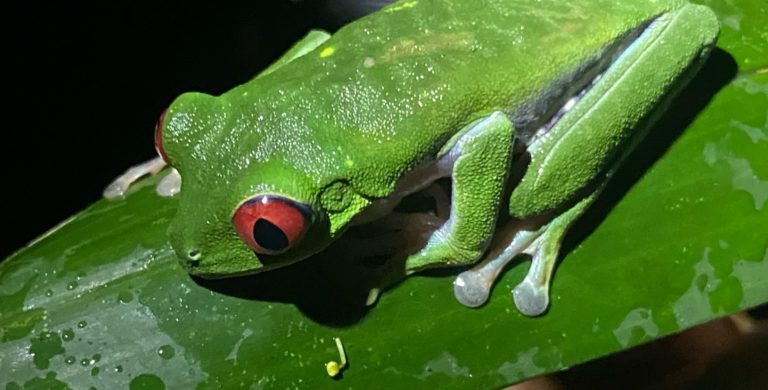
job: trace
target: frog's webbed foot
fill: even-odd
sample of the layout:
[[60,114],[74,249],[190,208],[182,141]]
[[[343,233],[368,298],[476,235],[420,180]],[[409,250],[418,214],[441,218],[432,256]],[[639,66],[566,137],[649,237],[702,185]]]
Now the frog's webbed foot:
[[537,231],[518,229],[510,242],[498,256],[484,261],[472,269],[461,273],[454,282],[454,292],[456,297],[462,304],[472,307],[482,306],[487,300],[494,282],[501,271],[516,256],[524,253],[532,256],[532,262],[526,277],[512,291],[514,302],[519,311],[526,316],[536,316],[545,312],[549,305],[549,289],[562,241],[568,229],[584,212],[597,196],[598,190],[549,222]]
[[462,272],[454,281],[454,292],[455,296],[459,302],[469,307],[478,307],[484,304],[488,300],[492,286],[499,274],[511,260],[519,255],[524,253],[540,235],[541,231],[536,231],[518,230],[514,235],[511,241],[505,249],[497,256],[483,261],[470,270]]
[[[154,175],[161,171],[167,164],[161,157],[157,157],[150,160],[130,168],[124,173],[118,177],[105,188],[103,192],[103,196],[108,199],[122,198],[131,185],[141,178],[147,175]],[[158,184],[157,191],[160,196],[171,196],[179,191],[181,183],[181,178],[177,171],[174,169]]]
[[527,316],[537,316],[544,313],[549,305],[549,294],[550,284],[558,254],[559,246],[559,237],[556,247],[553,252],[542,250],[542,246],[552,241],[549,227],[546,232],[536,241],[531,246],[525,253],[532,255],[532,262],[528,272],[522,282],[517,285],[512,291],[513,299],[516,306],[521,313]]

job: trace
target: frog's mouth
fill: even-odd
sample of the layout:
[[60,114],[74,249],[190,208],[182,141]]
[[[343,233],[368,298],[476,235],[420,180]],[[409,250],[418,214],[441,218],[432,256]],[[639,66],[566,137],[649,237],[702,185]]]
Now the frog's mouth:
[[525,145],[530,146],[549,132],[560,120],[565,114],[578,104],[583,97],[601,80],[602,76],[621,60],[624,53],[630,51],[632,46],[642,38],[644,32],[653,28],[659,18],[655,17],[629,30],[586,61],[551,84],[534,98],[524,103],[509,116],[517,131],[516,135]]

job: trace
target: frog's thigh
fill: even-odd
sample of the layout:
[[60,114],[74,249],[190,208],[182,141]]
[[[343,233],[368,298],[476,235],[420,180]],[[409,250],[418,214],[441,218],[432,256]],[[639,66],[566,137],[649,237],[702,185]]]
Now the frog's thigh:
[[593,87],[575,106],[562,117],[546,136],[534,142],[528,149],[531,154],[531,162],[524,176],[511,195],[510,216],[541,215],[569,204],[592,185],[601,182],[612,165],[634,145],[661,111],[659,105],[666,102],[691,76],[706,56],[717,32],[717,20],[706,7],[687,5],[679,11],[661,16],[648,27],[632,45],[614,62]]
[[502,199],[503,188],[507,179],[514,135],[514,131],[511,121],[502,113],[496,112],[472,125],[441,160],[439,164],[452,163],[452,197],[450,217],[441,227],[432,234],[426,246],[419,252],[409,257],[406,262],[406,271],[410,273],[431,266],[444,265],[467,264],[476,261],[484,252],[492,236]]

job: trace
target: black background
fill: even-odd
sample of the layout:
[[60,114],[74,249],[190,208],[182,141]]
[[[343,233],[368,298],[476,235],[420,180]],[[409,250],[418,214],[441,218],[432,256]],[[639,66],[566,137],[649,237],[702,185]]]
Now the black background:
[[386,0],[367,1],[343,0],[192,2],[143,2],[120,0],[94,3],[58,2],[48,5],[31,2],[9,4],[3,12],[2,56],[5,72],[3,113],[2,184],[2,239],[0,245],[0,259],[99,198],[103,187],[128,167],[154,156],[153,128],[160,112],[180,93],[192,90],[218,94],[246,81],[313,27],[334,31],[344,24],[382,5]]

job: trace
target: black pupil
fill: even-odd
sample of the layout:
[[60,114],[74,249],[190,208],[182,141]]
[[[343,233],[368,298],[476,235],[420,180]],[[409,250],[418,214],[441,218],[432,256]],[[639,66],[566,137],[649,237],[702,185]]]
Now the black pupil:
[[278,227],[266,219],[258,219],[255,223],[253,229],[253,235],[254,239],[258,245],[265,249],[273,251],[279,251],[288,247],[288,240],[284,232]]

